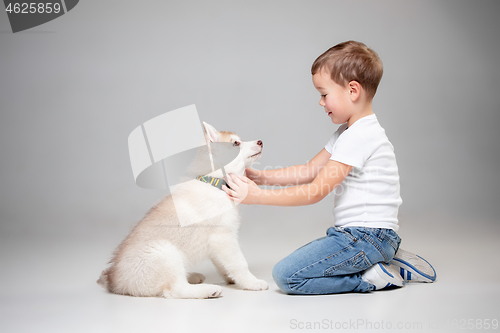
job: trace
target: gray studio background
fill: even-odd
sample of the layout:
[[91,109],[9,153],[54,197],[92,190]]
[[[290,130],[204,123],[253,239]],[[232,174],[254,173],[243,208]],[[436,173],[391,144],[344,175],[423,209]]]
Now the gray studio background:
[[[12,34],[5,11],[0,14],[0,229],[3,305],[10,309],[24,295],[68,294],[96,289],[95,281],[121,239],[166,192],[141,189],[134,184],[128,153],[127,137],[134,128],[159,114],[195,103],[201,119],[218,129],[235,131],[245,140],[263,140],[265,152],[256,168],[285,166],[305,163],[321,150],[337,126],[331,123],[319,103],[319,94],[311,83],[310,67],[315,58],[331,46],[346,40],[360,40],[378,52],[384,64],[384,75],[374,101],[374,110],[395,148],[401,179],[400,233],[406,248],[423,254],[444,270],[449,252],[467,252],[465,242],[487,240],[490,251],[499,233],[499,153],[500,95],[498,55],[500,51],[498,14],[500,5],[494,1],[98,1],[85,0],[59,19],[20,33]],[[322,235],[331,224],[332,196],[317,205],[293,208],[242,206],[241,244],[248,261],[270,281],[272,264],[299,246]],[[468,230],[469,237],[452,240],[457,230]],[[23,321],[13,314],[11,321]],[[447,246],[438,245],[445,238]]]

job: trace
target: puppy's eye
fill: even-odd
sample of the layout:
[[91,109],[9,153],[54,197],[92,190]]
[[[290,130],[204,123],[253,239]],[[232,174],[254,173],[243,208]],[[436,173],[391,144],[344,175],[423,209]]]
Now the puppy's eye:
[[233,143],[233,147],[234,145],[235,147],[240,145],[240,142],[236,141]]

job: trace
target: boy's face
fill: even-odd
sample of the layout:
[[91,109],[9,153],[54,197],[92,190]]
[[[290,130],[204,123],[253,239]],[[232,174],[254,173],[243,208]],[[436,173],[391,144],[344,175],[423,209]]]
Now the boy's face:
[[352,111],[350,95],[350,91],[348,86],[344,87],[336,83],[332,80],[329,71],[321,70],[313,75],[313,83],[315,87],[321,95],[321,98],[319,104],[324,107],[325,111],[334,124],[342,124],[348,121],[352,115]]

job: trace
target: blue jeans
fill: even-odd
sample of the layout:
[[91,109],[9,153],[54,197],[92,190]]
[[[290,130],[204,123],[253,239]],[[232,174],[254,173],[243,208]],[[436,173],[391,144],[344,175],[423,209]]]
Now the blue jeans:
[[327,230],[327,236],[313,241],[301,247],[276,264],[273,269],[273,278],[280,289],[287,294],[302,294],[306,295],[342,293],[347,292],[367,292],[373,290],[374,286],[367,282],[362,280],[360,272],[379,262],[389,262],[394,256],[402,239],[391,229],[355,227],[332,227]]

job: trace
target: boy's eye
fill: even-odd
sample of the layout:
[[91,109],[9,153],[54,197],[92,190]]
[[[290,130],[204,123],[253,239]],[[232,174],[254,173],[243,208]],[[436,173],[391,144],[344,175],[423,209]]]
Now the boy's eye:
[[233,146],[239,146],[240,144],[240,142],[236,141],[233,143]]
[[325,95],[321,95],[321,97],[325,98],[327,94],[323,94]]

